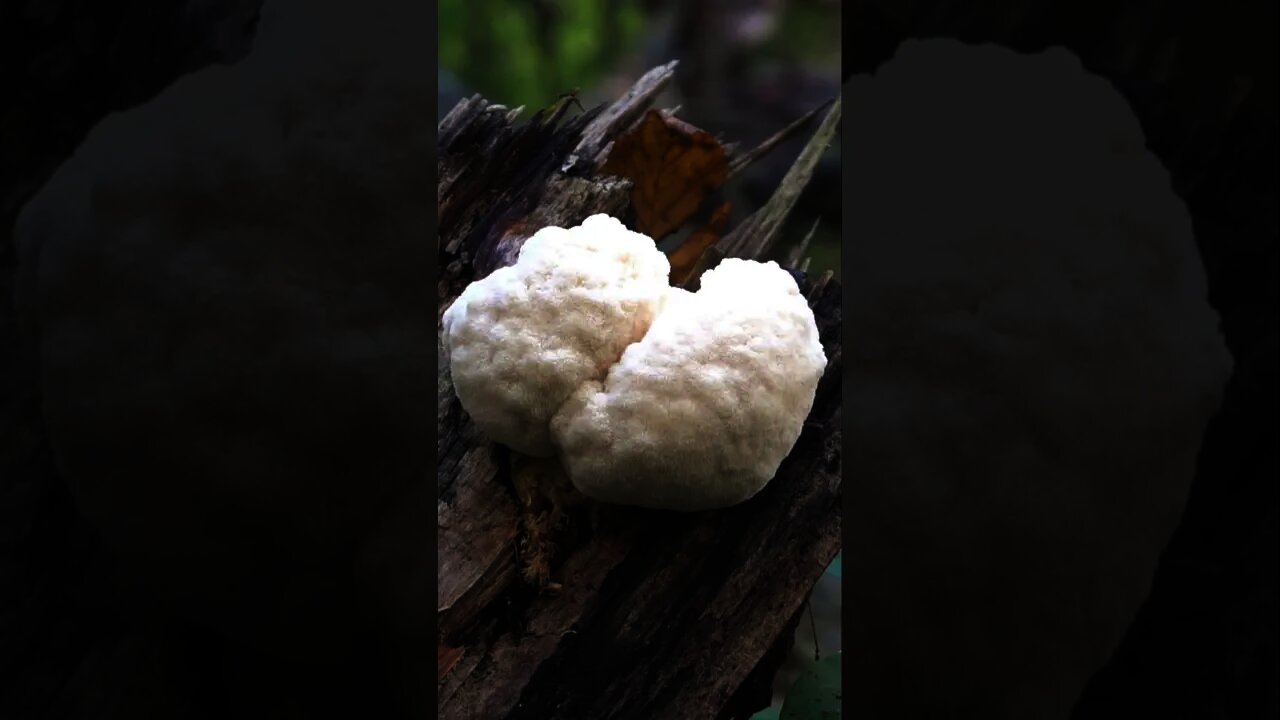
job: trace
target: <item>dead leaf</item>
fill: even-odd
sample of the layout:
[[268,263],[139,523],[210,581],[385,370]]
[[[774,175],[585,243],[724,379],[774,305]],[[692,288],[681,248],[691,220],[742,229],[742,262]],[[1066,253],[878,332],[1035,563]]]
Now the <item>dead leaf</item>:
[[438,660],[437,664],[438,672],[438,681],[443,679],[454,667],[464,654],[464,648],[458,647],[456,648],[447,646],[443,643],[438,643]]
[[670,284],[674,286],[683,286],[704,251],[719,240],[729,216],[730,204],[727,200],[714,210],[707,223],[693,233],[678,247],[668,255],[671,268],[670,273]]
[[650,109],[635,128],[617,138],[601,172],[630,179],[633,183],[631,202],[636,214],[637,229],[658,241],[685,223],[699,208],[708,192],[724,184],[728,176],[727,154],[720,143],[708,133],[678,119]]

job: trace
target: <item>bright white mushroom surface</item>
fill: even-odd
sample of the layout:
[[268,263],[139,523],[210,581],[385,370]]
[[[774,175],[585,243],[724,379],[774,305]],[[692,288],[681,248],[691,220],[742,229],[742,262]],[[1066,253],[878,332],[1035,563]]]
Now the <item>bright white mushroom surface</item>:
[[597,214],[575,228],[542,228],[523,245],[517,263],[469,285],[443,315],[444,339],[459,400],[477,425],[492,438],[528,455],[558,455],[571,481],[583,493],[598,500],[651,508],[690,511],[729,506],[753,497],[769,481],[800,435],[826,361],[813,314],[791,275],[775,264],[731,259],[705,274],[697,294],[667,286],[668,262],[649,237],[627,230],[618,220]]

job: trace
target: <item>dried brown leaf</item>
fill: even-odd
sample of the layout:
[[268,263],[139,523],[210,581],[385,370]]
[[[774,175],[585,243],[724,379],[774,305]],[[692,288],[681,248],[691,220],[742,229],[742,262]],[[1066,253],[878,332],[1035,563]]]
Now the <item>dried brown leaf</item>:
[[630,179],[633,183],[631,200],[636,216],[636,229],[658,240],[681,226],[697,212],[708,192],[723,185],[728,176],[728,160],[723,146],[710,134],[683,121],[651,109],[633,129],[617,138],[601,172]]
[[722,234],[729,217],[730,203],[726,201],[716,208],[707,222],[667,255],[671,266],[670,283],[674,286],[682,286],[686,281],[704,252],[718,241]]

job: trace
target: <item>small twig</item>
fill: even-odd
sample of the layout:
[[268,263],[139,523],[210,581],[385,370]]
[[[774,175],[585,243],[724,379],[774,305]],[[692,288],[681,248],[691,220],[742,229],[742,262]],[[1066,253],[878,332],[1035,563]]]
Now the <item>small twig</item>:
[[821,659],[820,653],[819,640],[812,608],[811,598],[806,601],[814,644],[814,661],[817,662]]
[[684,288],[694,292],[699,287],[701,275],[727,257],[759,259],[768,251],[793,207],[812,176],[821,157],[837,133],[841,114],[841,98],[837,97],[819,126],[768,202],[702,254],[685,283]]
[[763,257],[770,248],[787,217],[812,176],[822,155],[827,149],[838,130],[841,113],[841,99],[837,97],[822,122],[765,206],[754,214],[718,243],[726,256],[753,259]]
[[582,106],[577,97],[577,90],[560,95],[547,111],[544,119],[543,124],[547,126],[556,126],[566,114],[568,110],[576,104],[583,113],[586,110],[581,110]]
[[830,106],[836,99],[830,99],[810,111],[803,116],[765,140],[751,150],[733,159],[730,163],[728,173],[729,180],[733,179],[757,160],[770,152],[779,145],[797,134],[804,128],[823,110]]
[[562,104],[576,106],[581,114],[586,112],[579,99],[580,91],[579,87],[572,90],[562,93],[557,97],[555,102],[557,105]]
[[833,279],[834,275],[833,270],[825,270],[822,274],[811,286],[807,299],[811,305],[829,282]]
[[[801,241],[789,255],[786,262],[789,267],[796,267],[807,250],[815,234],[820,222],[820,218],[814,220],[814,222],[807,234],[803,237]],[[808,258],[804,258],[806,263]]]

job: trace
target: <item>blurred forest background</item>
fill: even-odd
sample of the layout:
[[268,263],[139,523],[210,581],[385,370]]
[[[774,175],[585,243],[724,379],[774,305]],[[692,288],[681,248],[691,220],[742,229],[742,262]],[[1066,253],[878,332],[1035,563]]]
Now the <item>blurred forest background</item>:
[[[680,107],[680,118],[746,150],[840,92],[840,0],[700,0],[680,2],[653,0],[444,0],[438,3],[439,59],[439,119],[461,99],[476,93],[510,107],[525,106],[527,115],[575,90],[586,108],[615,99],[649,68],[675,59],[681,61],[673,84],[657,102],[657,107]],[[831,270],[840,277],[840,147],[834,142],[783,230],[774,254],[781,261],[812,231],[809,272]],[[815,644],[824,657],[841,650],[840,559],[839,555],[814,590],[809,613],[799,622],[793,654],[776,679],[774,707],[756,717],[775,717],[784,692],[815,656]],[[725,189],[733,205],[731,223],[736,224],[768,199],[818,123],[773,151]]]
[[[475,93],[510,107],[525,106],[528,115],[576,89],[584,107],[611,101],[628,88],[645,70],[673,59],[681,61],[674,82],[656,106],[681,109],[678,116],[745,151],[840,92],[840,0],[699,0],[683,2],[654,0],[445,0],[439,3],[439,119],[461,99]],[[781,262],[812,229],[810,273],[831,270],[840,277],[840,148],[834,142],[783,231],[773,255]],[[732,201],[731,225],[764,204],[818,123],[816,118],[811,127],[772,152],[726,188],[726,198]]]

